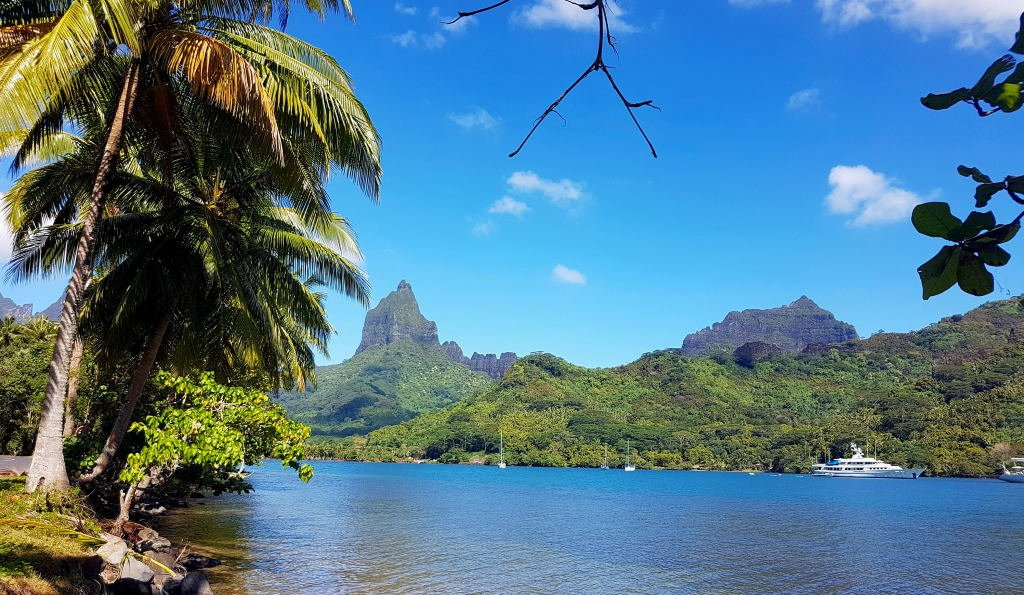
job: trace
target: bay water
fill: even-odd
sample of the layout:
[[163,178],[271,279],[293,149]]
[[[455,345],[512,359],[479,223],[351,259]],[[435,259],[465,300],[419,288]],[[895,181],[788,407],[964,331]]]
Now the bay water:
[[798,475],[614,470],[317,462],[315,479],[305,485],[274,461],[253,472],[254,493],[205,498],[169,517],[161,531],[225,562],[209,572],[216,593],[508,593],[829,592],[982,593],[1024,592],[1024,485],[989,480],[937,479],[898,480],[819,478]]

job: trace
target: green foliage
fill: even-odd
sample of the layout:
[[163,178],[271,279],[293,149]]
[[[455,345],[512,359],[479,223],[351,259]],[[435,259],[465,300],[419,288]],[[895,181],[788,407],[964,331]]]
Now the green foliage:
[[470,371],[467,367],[454,362],[439,348],[402,341],[374,347],[357,354],[342,364],[317,368],[316,375],[318,380],[317,389],[307,392],[282,392],[277,398],[295,419],[310,425],[315,433],[342,436],[367,433],[381,427],[402,422],[422,413],[441,408],[493,385],[493,381],[484,374]]
[[623,465],[627,439],[637,465],[650,468],[767,469],[783,472],[808,471],[813,460],[843,454],[851,440],[865,444],[882,458],[898,464],[926,466],[932,474],[977,476],[994,473],[1000,461],[992,454],[999,443],[1024,450],[1024,347],[1016,339],[1024,330],[1022,300],[999,301],[909,334],[879,333],[868,339],[838,344],[821,354],[780,355],[745,368],[726,358],[689,358],[674,350],[651,353],[626,366],[610,369],[584,369],[544,353],[519,360],[495,387],[447,407],[361,437],[310,445],[315,456],[390,461],[428,458],[457,464],[478,455],[492,461],[498,449],[499,433],[504,433],[505,457],[512,465],[600,466],[606,444],[611,466]]
[[25,453],[31,450],[45,387],[48,360],[53,348],[52,338],[30,337],[25,332],[25,326],[8,319],[0,321],[0,451],[15,454]]
[[[973,212],[963,221],[953,216],[947,203],[932,202],[919,205],[914,210],[912,220],[917,232],[927,236],[941,238],[954,242],[954,246],[945,246],[932,258],[918,268],[924,299],[940,294],[957,284],[963,292],[978,296],[987,295],[994,290],[994,278],[988,267],[1004,266],[1010,261],[1010,254],[999,245],[1010,241],[1019,231],[1024,211],[1008,223],[998,224],[992,212]],[[962,102],[972,105],[981,118],[1001,112],[1009,113],[1017,111],[1024,102],[1021,85],[1024,81],[1024,63],[1018,64],[1012,55],[1004,55],[991,64],[971,89],[961,88],[947,93],[926,95],[921,101],[926,107],[942,111]],[[977,184],[974,196],[976,208],[984,208],[998,194],[1005,191],[1013,202],[1024,206],[1024,176],[1007,176],[1003,181],[996,181],[976,167],[961,165],[957,168],[959,175],[970,178]],[[1022,15],[1021,28],[1010,51],[1019,54],[1024,52],[1024,15]],[[1009,73],[1001,82],[998,76]]]
[[261,391],[223,385],[215,382],[211,373],[204,373],[195,378],[174,376],[162,371],[156,381],[169,393],[158,414],[147,416],[144,422],[136,422],[131,429],[145,435],[145,444],[140,450],[129,455],[119,479],[129,483],[141,482],[155,468],[170,472],[183,468],[195,476],[194,483],[208,487],[243,490],[244,486],[222,482],[236,477],[245,465],[259,465],[262,458],[278,458],[283,466],[296,469],[301,480],[309,481],[313,474],[312,466],[299,463],[304,455],[304,442],[309,436],[309,428],[287,418],[283,408],[271,402],[267,394]]

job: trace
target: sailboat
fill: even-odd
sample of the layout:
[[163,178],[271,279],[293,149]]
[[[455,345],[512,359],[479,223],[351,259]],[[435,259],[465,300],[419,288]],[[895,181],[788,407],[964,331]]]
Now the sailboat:
[[503,429],[500,433],[499,454],[499,459],[498,468],[503,469],[507,467],[506,463],[504,459],[503,450]]
[[603,470],[607,470],[609,469],[608,458],[607,448],[607,444],[605,444],[604,447],[604,461],[600,468]]
[[627,441],[627,445],[626,460],[624,467],[624,471],[630,472],[636,470],[636,467],[630,463],[630,448],[629,441]]

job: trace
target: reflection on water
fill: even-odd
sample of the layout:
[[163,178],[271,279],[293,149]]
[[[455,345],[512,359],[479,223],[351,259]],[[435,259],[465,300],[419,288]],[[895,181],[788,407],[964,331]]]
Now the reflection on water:
[[857,480],[721,473],[617,471],[343,463],[318,463],[315,480],[305,485],[272,463],[254,474],[255,494],[212,498],[169,519],[166,534],[190,538],[196,548],[227,562],[210,573],[217,593],[468,592],[860,591],[943,592],[1024,590],[1024,575],[1004,570],[1020,562],[1024,544],[1024,486],[984,480]]

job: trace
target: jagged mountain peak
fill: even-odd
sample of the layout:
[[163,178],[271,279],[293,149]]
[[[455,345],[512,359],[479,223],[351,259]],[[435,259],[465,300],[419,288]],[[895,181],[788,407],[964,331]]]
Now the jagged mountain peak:
[[762,342],[775,345],[786,351],[796,352],[813,343],[836,343],[858,338],[852,325],[836,319],[832,313],[822,308],[805,294],[787,306],[767,309],[751,309],[728,313],[723,320],[685,337],[682,348],[686,355],[698,355],[721,349],[733,350],[747,343]]
[[396,289],[381,300],[376,307],[367,312],[364,324],[361,343],[355,352],[358,354],[374,346],[390,344],[399,341],[406,341],[425,346],[439,346],[436,323],[425,318],[422,314],[410,284],[403,279]]

